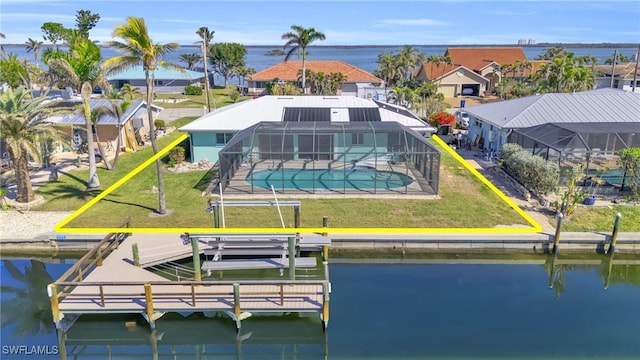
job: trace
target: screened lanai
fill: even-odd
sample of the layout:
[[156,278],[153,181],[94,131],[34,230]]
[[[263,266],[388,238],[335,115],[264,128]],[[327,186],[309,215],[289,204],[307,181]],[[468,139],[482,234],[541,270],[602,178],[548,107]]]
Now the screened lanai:
[[294,194],[395,194],[438,195],[440,155],[436,148],[418,133],[395,122],[367,121],[351,121],[347,122],[310,121],[261,122],[236,134],[219,153],[220,185],[225,194],[239,194],[270,193],[274,190],[279,193]]
[[564,123],[560,124],[550,123],[523,129],[515,129],[508,137],[508,143],[516,143],[535,154],[549,160],[557,161],[561,170],[561,182],[566,182],[571,169],[578,164],[583,164],[588,176],[596,176],[601,178],[611,185],[621,185],[623,171],[617,163],[618,158],[616,154],[619,150],[634,147],[640,147],[640,123]]

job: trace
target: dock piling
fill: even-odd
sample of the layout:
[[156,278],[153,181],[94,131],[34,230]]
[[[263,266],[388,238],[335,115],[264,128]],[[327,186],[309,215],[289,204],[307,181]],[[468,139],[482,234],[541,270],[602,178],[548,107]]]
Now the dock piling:
[[139,267],[140,267],[139,252],[137,243],[133,243],[132,246],[132,250],[134,266]]
[[329,283],[324,283],[323,286],[323,301],[322,314],[322,318],[323,332],[327,328],[329,320],[329,308],[330,294]]
[[295,268],[296,246],[296,238],[294,237],[288,237],[288,247],[289,265],[290,280],[295,280]]
[[556,229],[554,237],[554,243],[552,251],[552,252],[555,256],[559,250],[560,237],[562,221],[563,220],[563,216],[561,213],[557,213],[557,222]]
[[97,250],[97,254],[96,265],[98,266],[102,266],[103,259],[102,258],[102,248],[98,248]]
[[55,284],[49,284],[47,287],[48,297],[49,295],[53,319],[57,329],[60,329],[60,321],[61,319],[59,307],[59,303],[57,287]]
[[195,281],[199,281],[198,282],[202,281],[201,272],[200,257],[198,239],[192,236],[191,241],[193,256],[193,261],[194,271]]
[[233,286],[234,306],[234,312],[236,324],[236,331],[239,331],[241,327],[240,314],[241,316],[240,299],[239,284],[234,282]]
[[296,228],[300,228],[301,222],[300,220],[301,212],[300,206],[295,206],[294,209],[294,227]]
[[[329,246],[325,245],[323,245],[323,259],[324,261],[328,261],[329,255]],[[322,226],[324,230],[328,228],[328,218],[327,216],[323,216]],[[324,232],[323,230],[322,236],[328,236],[328,232],[325,230]]]
[[154,311],[153,304],[153,300],[151,284],[146,283],[148,284],[144,284],[145,295],[146,305],[146,311],[147,319],[150,325],[152,330],[155,329]]
[[608,250],[608,254],[614,254],[617,241],[619,223],[622,215],[619,211],[615,216],[614,224],[612,232],[610,245]]

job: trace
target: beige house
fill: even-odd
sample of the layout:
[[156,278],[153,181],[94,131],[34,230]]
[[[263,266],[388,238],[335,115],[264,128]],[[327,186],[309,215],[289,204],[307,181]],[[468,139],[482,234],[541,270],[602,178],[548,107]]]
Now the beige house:
[[[595,70],[597,74],[596,81],[596,88],[608,88],[610,87],[627,91],[635,91],[636,93],[640,93],[640,69],[637,68],[635,61],[623,64],[616,64],[614,68],[612,65],[598,65]],[[634,87],[634,81],[636,82]]]
[[424,63],[419,69],[416,75],[416,80],[434,82],[438,83],[438,88],[437,92],[444,94],[444,98],[451,98],[461,96],[480,96],[484,95],[489,83],[488,79],[480,75],[468,68],[460,65],[440,64]]

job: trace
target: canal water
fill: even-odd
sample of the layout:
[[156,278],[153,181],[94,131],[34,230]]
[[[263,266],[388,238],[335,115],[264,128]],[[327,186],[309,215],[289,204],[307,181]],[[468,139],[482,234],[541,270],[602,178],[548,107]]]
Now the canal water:
[[[556,261],[541,256],[529,261],[475,261],[450,263],[332,263],[329,268],[332,286],[330,323],[327,332],[323,333],[317,315],[302,316],[294,314],[284,316],[254,317],[244,320],[241,332],[237,335],[232,320],[217,314],[167,314],[157,322],[157,331],[152,333],[139,315],[82,316],[62,339],[68,359],[143,359],[213,359],[503,359],[640,359],[640,267],[638,260],[614,262],[609,271],[608,256],[596,257],[597,261],[563,260],[562,256]],[[52,323],[45,286],[71,266],[72,260],[51,259],[46,261],[6,260],[1,261],[1,359],[63,359],[55,328]]]

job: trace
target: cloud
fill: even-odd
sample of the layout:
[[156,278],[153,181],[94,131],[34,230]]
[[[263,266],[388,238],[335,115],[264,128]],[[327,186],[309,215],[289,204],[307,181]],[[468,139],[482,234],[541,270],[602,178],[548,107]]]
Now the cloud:
[[75,21],[75,15],[60,14],[44,13],[4,13],[2,16],[2,22],[5,23],[11,22],[36,21],[40,21],[43,23],[49,21],[53,22],[70,21]]
[[437,20],[423,18],[421,19],[385,19],[380,21],[380,23],[389,25],[412,26],[446,26],[452,25],[448,22]]

